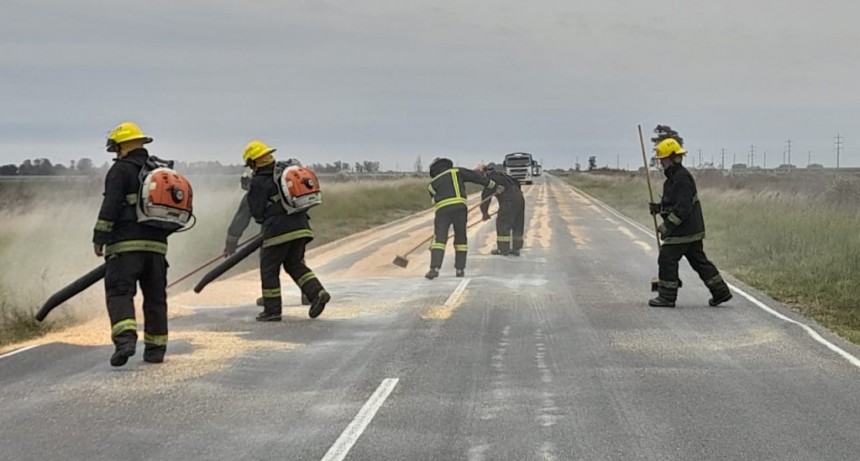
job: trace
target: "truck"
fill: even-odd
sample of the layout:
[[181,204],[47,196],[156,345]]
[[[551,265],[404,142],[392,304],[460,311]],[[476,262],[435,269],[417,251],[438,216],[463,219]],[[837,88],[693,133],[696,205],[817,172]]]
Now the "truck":
[[521,152],[506,154],[503,164],[506,173],[523,184],[529,185],[533,183],[533,176],[532,172],[533,162],[532,154]]

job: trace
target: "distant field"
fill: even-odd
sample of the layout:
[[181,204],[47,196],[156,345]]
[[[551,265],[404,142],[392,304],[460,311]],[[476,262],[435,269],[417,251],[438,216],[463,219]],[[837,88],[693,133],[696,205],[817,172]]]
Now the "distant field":
[[[31,315],[49,295],[102,262],[92,254],[91,239],[103,188],[102,178],[69,177],[33,179],[0,179],[0,262],[4,267],[0,281],[0,345],[22,340],[74,321],[104,313],[104,297],[100,283],[83,293],[53,314],[47,325],[35,324]],[[310,211],[315,238],[311,246],[317,246],[427,208],[430,204],[426,186],[429,178],[339,178],[322,176],[320,180],[324,188],[324,204]],[[238,177],[226,176],[192,177],[197,225],[189,231],[171,237],[168,258],[171,266],[169,279],[175,279],[223,251],[227,227],[244,193],[240,188]],[[235,272],[256,268],[256,258],[249,258],[232,271]],[[244,237],[251,237],[260,230],[253,222]],[[196,281],[188,280],[186,289]]]
[[[727,177],[717,174],[706,174],[696,177],[707,226],[706,251],[720,269],[733,274],[743,281],[801,312],[853,342],[860,344],[860,215],[860,179],[822,175],[813,179],[777,178],[759,176]],[[653,225],[647,210],[647,187],[643,176],[635,175],[603,176],[582,173],[563,176],[565,180],[598,198],[649,227]],[[662,179],[656,179],[658,196]]]

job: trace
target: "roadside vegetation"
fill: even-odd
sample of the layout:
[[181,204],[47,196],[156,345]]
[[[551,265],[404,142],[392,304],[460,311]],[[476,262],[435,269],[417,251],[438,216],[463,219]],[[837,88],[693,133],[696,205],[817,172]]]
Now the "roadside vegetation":
[[[0,346],[39,336],[51,330],[99,315],[104,315],[104,298],[102,284],[95,285],[53,312],[45,324],[36,323],[32,315],[51,294],[100,264],[102,260],[94,256],[91,243],[92,231],[101,199],[102,179],[70,177],[64,179],[0,180],[0,223],[0,260],[5,268],[0,277]],[[426,188],[427,179],[411,177],[387,180],[338,181],[333,178],[320,177],[324,188],[323,205],[310,210],[315,237],[311,248],[431,207]],[[228,176],[193,177],[195,213],[199,222],[190,230],[171,237],[168,258],[170,264],[169,281],[179,278],[222,252],[228,226],[244,193],[239,187],[238,177]],[[226,275],[257,268],[257,259],[252,255]],[[190,288],[200,277],[193,277],[170,291],[174,294]],[[243,236],[243,241],[259,232],[259,226],[252,223]]]
[[[706,250],[719,268],[809,317],[852,342],[860,344],[860,212],[860,179],[852,177],[814,176],[776,178],[763,175],[728,177],[715,171],[697,175],[697,182],[707,226]],[[561,176],[570,183],[649,227],[654,227],[648,211],[648,189],[643,175],[604,176],[581,173]],[[662,178],[652,181],[658,198]]]

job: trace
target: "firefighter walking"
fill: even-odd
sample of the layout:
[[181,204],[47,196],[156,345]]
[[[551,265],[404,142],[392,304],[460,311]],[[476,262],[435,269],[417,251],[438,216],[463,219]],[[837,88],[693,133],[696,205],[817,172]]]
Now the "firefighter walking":
[[107,307],[111,323],[111,336],[116,349],[110,359],[111,366],[123,366],[135,352],[138,337],[134,301],[138,282],[143,295],[144,335],[144,361],[151,363],[163,363],[168,337],[167,299],[166,290],[168,264],[166,260],[167,240],[170,230],[139,223],[135,205],[139,197],[141,182],[140,175],[149,156],[148,152],[143,146],[151,141],[134,122],[123,122],[108,135],[106,150],[117,154],[105,180],[104,196],[94,230],[93,244],[96,256],[106,258],[106,273],[104,281]]
[[[253,175],[249,168],[242,172],[240,180],[240,187],[245,192],[235,213],[228,228],[225,246],[223,251],[224,257],[228,257],[236,252],[241,236],[248,227],[252,218],[251,212],[248,203],[248,193]],[[310,302],[306,295],[302,294],[302,305],[310,305]],[[261,297],[256,300],[256,305],[260,306],[264,306],[264,298]]]
[[655,158],[659,159],[665,178],[661,203],[650,203],[650,211],[652,215],[659,215],[664,219],[658,230],[662,240],[658,261],[659,269],[658,296],[648,301],[651,307],[674,307],[680,283],[678,272],[680,258],[685,257],[711,292],[710,306],[716,306],[731,299],[732,294],[716,267],[708,259],[703,248],[703,240],[705,236],[705,224],[694,178],[682,164],[683,157],[687,151],[673,138],[667,138],[660,141],[655,148]]
[[282,321],[282,304],[280,278],[280,270],[282,266],[310,301],[309,316],[315,318],[320,315],[331,298],[314,273],[304,264],[305,246],[314,238],[305,210],[289,214],[281,203],[281,194],[275,176],[275,149],[257,140],[251,142],[246,146],[243,156],[245,162],[254,172],[247,196],[247,200],[250,211],[255,220],[262,225],[264,240],[260,251],[260,266],[263,302],[263,311],[255,318],[259,321]]
[[455,265],[456,277],[464,277],[468,249],[466,228],[468,215],[466,186],[466,182],[478,184],[491,191],[496,189],[497,185],[493,180],[470,169],[455,167],[450,159],[444,158],[435,158],[429,167],[429,173],[432,179],[428,189],[433,203],[436,209],[434,223],[434,239],[430,246],[431,254],[430,270],[424,276],[431,280],[438,277],[443,260],[449,230],[453,225],[454,233]]
[[[524,227],[524,216],[525,200],[518,180],[499,170],[493,162],[486,165],[481,165],[476,169],[498,185],[505,187],[502,192],[496,196],[499,206],[498,214],[496,220],[497,248],[490,252],[495,255],[508,255],[519,256],[523,245]],[[490,219],[489,211],[490,201],[484,201],[493,195],[493,190],[485,188],[482,194],[482,203],[480,208],[485,221]]]

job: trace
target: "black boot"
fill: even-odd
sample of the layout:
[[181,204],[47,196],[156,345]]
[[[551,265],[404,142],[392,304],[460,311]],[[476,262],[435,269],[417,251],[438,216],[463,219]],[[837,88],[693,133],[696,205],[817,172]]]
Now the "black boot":
[[514,249],[512,251],[511,249],[510,255],[515,256],[520,256],[520,250]]
[[280,314],[271,313],[264,311],[256,315],[256,320],[260,322],[280,322],[282,319],[282,315]]
[[264,298],[262,297],[260,297],[256,299],[256,305],[259,306],[264,306]]
[[456,269],[456,277],[464,277],[465,275],[464,269]]
[[302,305],[307,305],[307,306],[311,305],[311,303],[308,297],[303,293],[302,296],[301,301]]
[[679,284],[678,281],[666,281],[660,280],[658,283],[658,290],[657,288],[658,296],[648,301],[649,306],[654,307],[674,308]]
[[318,317],[323,311],[327,303],[330,302],[331,298],[330,294],[324,290],[320,290],[317,296],[313,301],[309,310],[309,317],[314,318]]
[[728,286],[719,274],[705,282],[711,292],[712,296],[708,302],[709,306],[714,307],[730,300],[733,296]]
[[431,267],[429,271],[425,274],[425,278],[429,279],[430,280],[437,278],[439,275],[438,269],[436,268]]
[[491,254],[494,255],[501,255],[506,256],[510,254],[509,252],[505,252],[497,248],[491,250]]
[[115,367],[124,366],[127,362],[129,358],[135,354],[135,343],[130,343],[126,344],[116,345],[115,351],[112,355],[110,359],[110,364]]
[[143,360],[148,363],[155,363],[153,364],[163,363],[166,350],[166,347],[162,346],[157,346],[155,347],[146,347],[144,351]]

